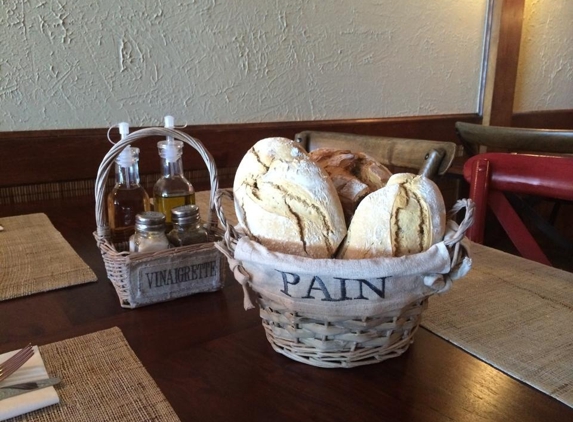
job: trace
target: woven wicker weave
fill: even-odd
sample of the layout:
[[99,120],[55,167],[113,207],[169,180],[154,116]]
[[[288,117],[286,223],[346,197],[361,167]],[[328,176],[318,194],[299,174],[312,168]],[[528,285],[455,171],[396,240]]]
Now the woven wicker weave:
[[379,362],[400,355],[406,351],[412,342],[421,321],[422,313],[427,308],[427,299],[409,304],[397,314],[393,312],[367,317],[359,317],[355,319],[335,320],[311,318],[285,309],[276,308],[276,304],[267,298],[259,297],[260,314],[266,335],[274,350],[294,360],[316,366],[331,368],[360,366]]
[[[97,244],[100,249],[107,273],[116,290],[122,307],[131,308],[149,304],[158,301],[168,300],[194,293],[217,290],[222,287],[224,271],[219,271],[219,278],[217,282],[206,285],[196,285],[191,293],[187,292],[176,293],[161,299],[141,297],[134,292],[134,278],[132,272],[137,265],[147,265],[160,264],[169,266],[171,262],[184,263],[192,263],[195,256],[211,253],[219,254],[213,243],[217,236],[217,220],[214,203],[214,197],[218,187],[218,178],[217,169],[213,158],[200,141],[182,132],[173,129],[163,128],[145,128],[132,133],[116,143],[105,156],[99,167],[95,187],[96,206],[95,210],[97,230],[94,234]],[[146,138],[155,137],[154,142],[158,141],[157,136],[165,137],[169,136],[184,142],[194,148],[203,159],[209,171],[211,184],[210,207],[207,213],[207,226],[211,242],[174,248],[155,252],[134,253],[124,252],[118,252],[111,241],[111,236],[106,209],[106,184],[108,176],[116,158],[126,146]]]
[[[291,309],[257,291],[257,302],[266,336],[275,351],[297,361],[318,367],[331,368],[348,368],[376,363],[398,356],[405,352],[413,341],[422,318],[422,314],[428,305],[429,294],[410,303],[402,303],[380,314],[370,315],[356,315],[348,317],[308,314]],[[252,282],[239,261],[234,260],[234,251],[240,236],[236,230],[227,223],[221,205],[222,196],[233,198],[231,191],[220,190],[215,200],[217,214],[222,224],[226,229],[224,240],[215,245],[226,255],[237,280],[242,284],[246,294],[245,309],[250,307],[246,285],[253,287]],[[466,257],[461,251],[460,243],[473,220],[473,202],[466,200],[457,202],[452,211],[454,213],[465,207],[466,215],[453,239],[444,241],[452,257],[452,269]]]

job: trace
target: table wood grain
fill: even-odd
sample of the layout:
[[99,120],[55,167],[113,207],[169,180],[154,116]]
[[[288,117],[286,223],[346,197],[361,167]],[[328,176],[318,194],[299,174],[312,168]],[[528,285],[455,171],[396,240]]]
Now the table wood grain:
[[560,402],[514,379],[422,328],[417,333],[414,343],[404,355],[375,365],[350,369],[321,369],[295,362],[273,351],[266,339],[257,310],[243,311],[241,288],[231,279],[222,291],[197,295],[132,310],[122,309],[112,284],[108,281],[100,254],[92,234],[95,229],[94,205],[91,198],[0,206],[0,217],[43,211],[99,278],[97,282],[0,302],[0,353],[21,347],[28,342],[41,345],[117,326],[122,330],[130,345],[183,421],[520,421],[573,421],[573,410]]

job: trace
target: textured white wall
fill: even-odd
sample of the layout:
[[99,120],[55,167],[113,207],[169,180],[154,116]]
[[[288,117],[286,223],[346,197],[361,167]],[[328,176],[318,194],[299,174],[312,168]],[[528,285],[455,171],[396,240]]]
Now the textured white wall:
[[170,1],[95,0],[91,1],[54,0],[3,0],[0,12],[0,131],[105,127],[125,119],[134,125],[158,125],[166,112],[176,116],[176,123],[195,124],[360,118],[476,112],[486,0],[372,0],[311,2],[306,0]]
[[514,109],[518,111],[573,109],[573,0],[527,0],[524,14],[524,22],[520,52]]

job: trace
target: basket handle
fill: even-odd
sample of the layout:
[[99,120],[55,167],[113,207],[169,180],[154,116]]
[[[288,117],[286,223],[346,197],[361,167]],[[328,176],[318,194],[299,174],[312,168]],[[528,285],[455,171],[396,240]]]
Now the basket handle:
[[243,305],[245,310],[254,308],[247,286],[250,280],[250,274],[243,268],[242,263],[234,258],[235,248],[238,240],[241,236],[228,221],[225,216],[221,201],[225,197],[234,202],[234,196],[231,189],[221,189],[216,192],[215,199],[215,207],[218,218],[225,231],[222,241],[215,242],[214,246],[226,257],[229,267],[238,283],[242,286],[243,292]]
[[107,178],[116,158],[123,150],[126,146],[144,138],[155,136],[172,137],[189,145],[197,151],[203,159],[208,169],[210,176],[210,205],[207,217],[208,229],[212,234],[217,226],[215,206],[215,194],[218,189],[218,174],[214,159],[199,140],[190,136],[183,132],[174,129],[166,128],[145,128],[133,132],[129,134],[123,139],[114,144],[105,156],[99,166],[95,186],[95,213],[98,236],[110,239],[110,231],[105,208],[105,191]]
[[458,199],[448,214],[448,218],[453,221],[454,216],[465,207],[465,214],[463,219],[453,234],[444,239],[444,244],[450,249],[453,247],[452,263],[455,265],[460,258],[460,246],[466,232],[471,226],[474,220],[475,204],[473,200],[468,198],[469,199]]

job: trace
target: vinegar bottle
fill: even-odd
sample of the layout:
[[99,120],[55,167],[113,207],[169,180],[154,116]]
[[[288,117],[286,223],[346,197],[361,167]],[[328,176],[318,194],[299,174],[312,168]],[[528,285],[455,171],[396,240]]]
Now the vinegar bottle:
[[[115,159],[115,166],[116,182],[114,187],[107,197],[107,209],[112,241],[117,251],[124,251],[129,249],[129,238],[135,232],[136,214],[150,210],[150,202],[148,194],[140,184],[140,180],[138,163],[139,159],[139,149],[128,145]],[[129,125],[123,121],[119,126],[121,137],[123,140],[129,132]]]
[[[171,216],[171,209],[183,205],[195,204],[195,192],[193,186],[183,175],[182,156],[183,142],[179,141],[175,141],[171,136],[165,140],[157,143],[161,163],[162,175],[155,185],[153,190],[154,202],[154,210],[163,213],[166,217],[166,226],[168,231],[172,229]],[[165,128],[174,128],[174,121],[172,116],[165,116]]]

